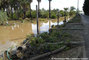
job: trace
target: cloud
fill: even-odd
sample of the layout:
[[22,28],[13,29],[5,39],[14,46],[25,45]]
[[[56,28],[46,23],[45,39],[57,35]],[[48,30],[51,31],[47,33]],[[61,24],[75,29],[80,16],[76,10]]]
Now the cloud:
[[[53,8],[57,9],[55,8],[60,9],[64,9],[62,8],[67,7],[74,6],[76,9],[77,7],[77,1],[79,0],[52,0],[51,5],[51,9],[55,9]],[[40,8],[43,9],[41,8],[49,9],[49,4],[48,0],[42,0],[40,4]],[[36,9],[36,8],[37,3],[38,5],[37,0],[33,0],[32,7],[32,9]],[[79,5],[79,9],[82,10],[82,5],[83,7],[84,0],[81,0]]]

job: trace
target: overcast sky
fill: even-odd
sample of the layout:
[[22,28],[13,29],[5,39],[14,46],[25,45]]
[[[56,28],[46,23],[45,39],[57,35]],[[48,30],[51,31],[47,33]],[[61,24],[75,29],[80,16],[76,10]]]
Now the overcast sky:
[[[62,9],[65,7],[75,6],[73,7],[77,8],[77,1],[79,0],[52,0],[51,5],[51,9],[55,9],[53,8],[57,9],[56,8],[61,10]],[[42,8],[47,9],[49,8],[49,4],[48,0],[41,0],[40,6],[41,10]],[[36,9],[36,7],[35,7],[37,4],[37,0],[33,0],[32,5],[32,9]],[[82,5],[83,7],[84,0],[80,0],[79,4],[80,2],[79,7],[79,9],[82,10]]]

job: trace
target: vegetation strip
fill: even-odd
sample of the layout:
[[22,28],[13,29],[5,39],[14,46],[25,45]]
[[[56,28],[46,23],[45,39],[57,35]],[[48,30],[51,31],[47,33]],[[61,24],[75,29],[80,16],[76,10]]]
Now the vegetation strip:
[[63,51],[66,46],[64,46],[60,48],[51,52],[46,53],[32,58],[29,60],[34,60],[44,57],[48,56],[55,53]]
[[67,24],[74,25],[84,25],[81,23],[69,23]]
[[81,45],[85,42],[84,41],[80,42],[76,42],[72,41],[74,42],[63,42],[51,43],[45,43],[40,46],[42,46],[48,44],[59,44],[64,43],[66,45],[70,44],[75,45]]
[[81,28],[82,29],[78,28],[80,29],[76,28],[77,29],[73,28],[68,29],[70,28],[61,28],[59,29],[66,30],[85,30]]
[[77,29],[79,28],[74,29],[76,28],[60,28],[58,29],[51,29],[54,30],[84,30],[83,28],[79,29],[81,28]]

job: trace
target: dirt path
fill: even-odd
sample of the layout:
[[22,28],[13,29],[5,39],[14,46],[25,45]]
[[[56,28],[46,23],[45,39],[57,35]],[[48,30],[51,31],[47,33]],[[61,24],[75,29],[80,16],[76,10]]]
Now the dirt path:
[[[85,27],[84,28],[84,35],[85,45],[86,57],[89,58],[89,16],[81,15],[82,19],[82,23],[83,23]],[[89,59],[88,58],[88,60],[89,60]]]

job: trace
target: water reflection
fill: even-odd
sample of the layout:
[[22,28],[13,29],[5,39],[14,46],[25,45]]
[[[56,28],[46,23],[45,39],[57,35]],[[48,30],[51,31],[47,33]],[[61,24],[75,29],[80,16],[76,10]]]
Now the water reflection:
[[[0,50],[3,49],[1,50],[6,49],[9,47],[13,45],[17,45],[21,43],[26,37],[26,35],[31,34],[37,34],[37,27],[36,22],[33,23],[29,22],[21,23],[15,22],[13,26],[0,26]],[[43,22],[41,21],[39,21],[39,29],[40,33],[44,32],[48,32],[48,31],[51,27],[53,25],[57,25],[57,20],[47,20]],[[63,22],[58,23],[61,24],[63,24]]]

